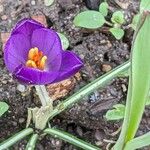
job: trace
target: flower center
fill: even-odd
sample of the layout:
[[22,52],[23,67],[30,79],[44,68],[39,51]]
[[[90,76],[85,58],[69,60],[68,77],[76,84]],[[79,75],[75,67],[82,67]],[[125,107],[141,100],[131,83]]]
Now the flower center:
[[35,48],[31,48],[29,51],[28,56],[28,60],[26,61],[26,65],[27,67],[36,68],[42,70],[44,70],[47,58],[47,56],[43,55],[43,52],[41,51],[36,47]]

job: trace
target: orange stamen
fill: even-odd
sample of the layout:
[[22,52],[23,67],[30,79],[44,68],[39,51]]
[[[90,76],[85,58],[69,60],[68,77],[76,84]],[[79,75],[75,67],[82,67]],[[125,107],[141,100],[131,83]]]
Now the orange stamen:
[[44,56],[42,51],[38,51],[40,50],[36,47],[35,48],[31,48],[29,51],[28,56],[28,61],[27,59],[26,65],[27,67],[36,68],[42,70],[44,70],[47,58],[47,56]]

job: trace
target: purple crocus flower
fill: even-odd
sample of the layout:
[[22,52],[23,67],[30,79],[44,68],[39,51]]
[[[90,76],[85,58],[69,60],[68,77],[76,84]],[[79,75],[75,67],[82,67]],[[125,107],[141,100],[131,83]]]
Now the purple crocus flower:
[[77,55],[72,52],[68,51],[63,51],[60,39],[55,31],[54,30],[45,28],[42,24],[31,19],[23,19],[22,21],[18,22],[14,29],[13,30],[10,37],[7,42],[4,49],[4,57],[5,63],[8,69],[19,82],[26,84],[44,85],[45,84],[55,83],[68,78],[75,74],[83,65],[82,61],[81,60]]

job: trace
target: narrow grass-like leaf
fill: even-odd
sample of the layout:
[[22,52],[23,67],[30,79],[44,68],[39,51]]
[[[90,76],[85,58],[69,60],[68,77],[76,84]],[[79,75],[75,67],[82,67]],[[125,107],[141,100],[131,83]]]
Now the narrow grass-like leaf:
[[8,148],[14,144],[22,139],[32,133],[33,133],[33,129],[31,128],[27,128],[23,130],[16,134],[4,141],[5,142],[0,143],[0,150],[4,150]]
[[123,148],[125,143],[129,141],[134,137],[140,123],[144,110],[147,98],[148,98],[149,91],[150,85],[149,86],[150,80],[150,64],[149,60],[150,56],[150,45],[149,41],[150,37],[150,17],[149,12],[144,12],[141,17],[140,22],[138,25],[137,31],[136,31],[134,40],[132,48],[131,70],[129,81],[128,95],[127,98],[125,114],[124,122],[120,136],[114,148],[116,150],[124,149]]
[[147,98],[148,98],[150,86],[150,60],[150,41],[149,43],[150,35],[150,16],[149,12],[145,12],[144,16],[143,17],[144,21],[143,24],[140,29],[134,42],[132,53],[131,68],[132,88],[132,94],[130,98],[131,102],[130,116],[129,120],[127,133],[126,140],[127,141],[131,140],[135,135],[142,117],[144,110]]
[[0,102],[0,118],[9,108],[8,104],[4,102]]
[[143,135],[133,139],[130,141],[126,143],[124,150],[134,150],[145,147],[145,146],[149,146],[150,144],[150,132],[147,133]]
[[52,128],[48,128],[44,130],[44,134],[45,133],[49,134],[56,138],[58,138],[72,144],[85,150],[99,150],[101,149],[97,147],[93,145],[92,145],[89,143],[77,138],[77,137],[74,136],[68,133],[57,129]]
[[30,139],[28,143],[27,142],[26,150],[35,150],[35,146],[38,139],[38,134],[33,134]]
[[92,10],[87,10],[89,11],[85,11],[78,14],[74,19],[74,21],[73,21],[76,26],[81,27],[87,28],[90,29],[95,29],[100,27],[105,23],[105,19],[104,17],[100,12]]
[[132,21],[131,26],[135,31],[137,26],[137,25],[140,18],[140,14],[136,14],[133,18]]
[[141,14],[144,10],[150,10],[150,0],[139,0],[141,1],[140,6],[140,10]]
[[88,95],[97,89],[101,87],[103,87],[114,78],[118,76],[117,75],[126,70],[128,70],[129,66],[130,66],[130,62],[125,62],[125,63],[117,67],[109,72],[98,78],[81,89],[76,93],[72,95],[72,96],[68,98],[64,101],[57,105],[54,110],[50,113],[49,118],[49,120],[53,118],[53,117],[57,115],[66,109],[72,106],[77,102],[81,101],[83,98],[83,97]]

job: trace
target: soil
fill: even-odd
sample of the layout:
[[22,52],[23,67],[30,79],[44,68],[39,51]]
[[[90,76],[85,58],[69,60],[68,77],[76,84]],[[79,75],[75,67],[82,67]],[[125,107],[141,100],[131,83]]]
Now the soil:
[[[78,54],[84,60],[84,66],[80,72],[81,78],[80,82],[76,81],[75,86],[64,98],[59,98],[58,102],[66,98],[74,93],[79,89],[93,80],[115,67],[129,59],[133,30],[129,28],[126,28],[131,22],[133,15],[138,12],[139,3],[138,0],[127,1],[119,0],[109,0],[110,9],[109,14],[107,19],[110,19],[112,12],[119,9],[124,11],[126,22],[123,26],[125,33],[123,40],[117,40],[109,33],[102,29],[92,31],[78,28],[73,25],[73,19],[79,12],[88,9],[97,9],[94,3],[97,5],[97,1],[93,0],[92,6],[84,0],[56,0],[52,6],[46,7],[42,0],[19,0],[15,1],[11,0],[0,0],[0,30],[1,34],[10,32],[12,28],[20,19],[35,16],[45,16],[48,28],[52,28],[59,32],[63,32],[68,38],[70,42],[70,49]],[[98,90],[86,97],[80,102],[53,119],[52,125],[68,132],[84,140],[101,147],[105,150],[109,145],[109,140],[116,141],[119,135],[114,133],[120,128],[122,121],[107,121],[105,117],[104,117],[108,109],[111,109],[114,104],[121,103],[125,104],[128,83],[128,79],[124,77],[114,79],[108,86]],[[34,87],[23,87],[23,91],[21,92],[17,81],[13,80],[11,75],[8,72],[4,64],[3,59],[2,42],[5,40],[1,39],[0,43],[0,100],[8,103],[10,107],[8,112],[4,116],[0,118],[0,142],[17,132],[25,128],[27,116],[27,108],[32,107],[39,106],[40,104],[37,96]],[[49,136],[46,136],[39,141],[36,147],[37,150],[77,150],[80,149],[67,143]],[[148,106],[145,111],[141,125],[137,134],[142,135],[150,130],[150,109]],[[24,140],[12,146],[12,150],[24,150],[27,142],[28,141]],[[144,149],[150,149],[150,146]]]

